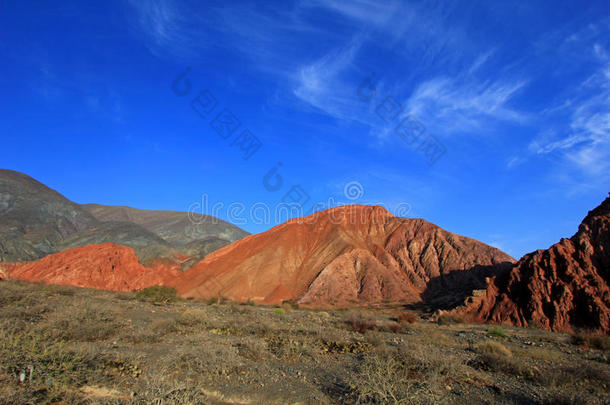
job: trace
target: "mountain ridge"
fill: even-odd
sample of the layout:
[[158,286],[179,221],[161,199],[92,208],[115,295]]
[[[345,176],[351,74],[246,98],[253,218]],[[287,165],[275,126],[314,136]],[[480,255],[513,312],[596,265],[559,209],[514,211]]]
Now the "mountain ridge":
[[146,221],[118,221],[109,214],[115,208],[96,204],[80,205],[71,201],[55,190],[25,174],[7,169],[0,169],[0,262],[19,262],[37,260],[47,255],[75,247],[110,242],[128,246],[134,249],[140,261],[144,262],[159,257],[171,258],[176,253],[191,256],[191,260],[182,264],[185,268],[196,262],[210,252],[248,234],[236,226],[210,216],[196,216],[197,221],[191,221],[190,213],[174,211],[149,211],[126,207],[121,208],[134,214],[137,219],[144,216]]
[[[350,205],[317,212],[307,217],[295,218],[258,235],[252,235],[214,252],[179,276],[173,284],[184,297],[210,298],[219,294],[238,301],[263,301],[280,288],[286,299],[294,299],[303,304],[317,305],[323,302],[341,305],[359,303],[366,304],[387,302],[419,302],[429,280],[451,270],[465,270],[477,265],[492,265],[515,260],[497,249],[461,235],[453,234],[425,220],[395,217],[382,207],[374,206]],[[433,253],[426,242],[436,239],[440,251]],[[349,286],[341,286],[340,279],[348,282]]]

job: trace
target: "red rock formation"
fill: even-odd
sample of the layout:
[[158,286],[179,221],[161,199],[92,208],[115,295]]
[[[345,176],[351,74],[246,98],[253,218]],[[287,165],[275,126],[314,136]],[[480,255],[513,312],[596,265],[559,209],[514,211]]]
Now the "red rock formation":
[[575,328],[591,328],[610,333],[610,196],[598,207],[589,213],[580,226],[578,232],[569,239],[565,239],[545,250],[538,250],[523,257],[508,274],[488,280],[487,289],[479,292],[462,307],[455,310],[473,321],[503,323],[519,326],[534,326],[555,331],[569,331]]
[[12,279],[35,282],[122,291],[138,290],[153,285],[162,285],[166,284],[180,273],[178,265],[168,262],[151,263],[149,268],[139,263],[137,256],[132,248],[110,243],[104,243],[65,250],[59,253],[49,255],[37,261],[12,265],[8,270]]
[[318,305],[333,304],[339,305],[389,303],[416,303],[421,301],[430,281],[456,271],[468,270],[478,265],[492,265],[503,262],[515,262],[512,258],[500,251],[475,240],[448,232],[422,219],[397,218],[381,207],[363,206],[345,206],[319,212],[304,218],[293,219],[262,234],[252,235],[214,252],[185,272],[172,283],[184,297],[210,298],[220,295],[236,301],[266,301],[271,297],[277,301],[277,295],[283,295],[302,304]]

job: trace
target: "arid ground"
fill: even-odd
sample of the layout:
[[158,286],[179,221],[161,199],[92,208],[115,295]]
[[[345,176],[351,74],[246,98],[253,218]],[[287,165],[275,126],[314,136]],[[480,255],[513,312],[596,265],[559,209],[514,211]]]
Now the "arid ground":
[[461,323],[459,318],[441,317],[440,324],[399,308],[325,311],[299,308],[285,304],[280,307],[243,305],[227,302],[201,302],[172,299],[171,292],[146,290],[142,293],[122,293],[3,280],[0,284],[0,404],[48,403],[109,404],[225,404],[268,403],[274,404],[361,403],[456,403],[461,404],[494,403],[574,403],[601,404],[610,402],[609,338],[583,333],[573,335],[530,329]]

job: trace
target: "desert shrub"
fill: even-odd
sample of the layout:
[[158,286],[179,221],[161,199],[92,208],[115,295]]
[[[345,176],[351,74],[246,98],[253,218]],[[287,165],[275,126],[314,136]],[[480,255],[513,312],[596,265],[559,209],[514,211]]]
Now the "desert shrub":
[[452,355],[446,354],[434,347],[424,347],[417,345],[409,347],[400,347],[393,349],[383,346],[377,350],[364,353],[355,373],[350,378],[349,384],[353,389],[354,402],[361,403],[443,403],[449,402],[442,398],[448,393],[446,388],[448,380],[453,380],[463,375],[465,367],[462,361]]
[[276,335],[265,338],[267,346],[272,353],[280,359],[294,361],[301,359],[304,356],[313,357],[313,347],[307,342],[292,336]]
[[237,368],[244,363],[237,347],[213,340],[207,340],[204,344],[197,346],[181,347],[167,353],[167,357],[163,362],[170,368],[169,372],[178,376],[182,375],[197,378],[203,375],[208,376],[212,376],[227,375],[236,371]]
[[508,336],[502,327],[498,326],[494,326],[490,328],[489,328],[487,332],[487,336],[492,337],[507,338]]
[[153,332],[157,334],[162,335],[169,334],[177,331],[178,322],[173,319],[157,319],[151,323],[150,327]]
[[286,312],[284,308],[275,308],[271,311],[274,313],[279,315],[283,315],[287,313]]
[[[139,383],[137,389],[138,394],[134,399],[129,402],[135,405],[147,405],[151,404],[160,405],[167,405],[171,404],[180,405],[186,405],[210,403],[210,399],[203,393],[201,389],[187,382],[181,381],[171,380],[158,375],[143,378]],[[122,401],[115,403],[123,403]]]
[[399,323],[404,324],[410,324],[417,323],[419,319],[419,317],[414,313],[410,311],[403,311],[398,315],[397,320]]
[[177,321],[178,324],[182,326],[190,327],[199,326],[197,325],[205,326],[207,320],[207,316],[206,312],[200,309],[188,309],[181,313]]
[[239,355],[250,360],[255,361],[259,361],[265,359],[267,356],[267,349],[265,344],[263,340],[251,337],[247,337],[239,341],[236,346],[238,350]]
[[357,403],[399,403],[409,397],[409,392],[412,387],[412,382],[409,381],[409,376],[408,361],[386,350],[381,351],[372,352],[364,357],[358,368],[358,373],[355,379],[355,384]]
[[163,286],[152,286],[139,291],[138,291],[135,296],[136,299],[144,301],[165,303],[172,302],[176,301],[178,298],[176,289],[171,287]]
[[46,314],[52,311],[51,306],[45,303],[35,303],[32,305],[23,305],[19,302],[9,305],[7,305],[2,308],[2,312],[0,314],[0,319],[6,319],[14,321],[22,321],[30,323],[42,320]]
[[118,340],[124,343],[138,344],[141,343],[157,343],[161,341],[160,335],[156,333],[149,327],[139,327],[131,329],[124,329],[118,336]]
[[532,359],[545,361],[548,362],[553,362],[560,361],[562,357],[562,353],[558,350],[554,350],[538,347],[529,347],[531,348],[513,350],[513,354],[518,355],[522,357],[527,357]]
[[424,336],[422,336],[422,343],[431,346],[459,347],[462,345],[455,339],[447,334],[441,329],[429,328],[426,332]]
[[512,352],[507,348],[503,345],[497,342],[491,341],[483,343],[477,347],[477,353],[484,355],[496,356],[507,357],[512,357]]
[[78,301],[73,305],[62,307],[46,315],[45,320],[41,322],[37,325],[37,330],[52,340],[77,341],[96,341],[105,339],[120,331],[124,323],[119,317],[117,313],[109,310],[103,305],[96,302],[82,301]]
[[389,322],[378,322],[376,325],[375,329],[379,331],[385,332],[396,333],[402,333],[403,331],[403,326],[400,324],[396,322],[391,321]]
[[124,301],[131,300],[135,297],[135,294],[131,292],[117,292],[113,295],[115,299]]
[[589,347],[605,351],[610,350],[610,336],[598,334],[593,332],[579,331],[571,335],[571,342],[576,345]]
[[227,305],[227,311],[232,314],[250,314],[257,310],[251,306],[246,305],[242,304],[239,304],[232,302]]
[[578,391],[582,390],[582,385],[589,385],[590,390],[603,392],[610,384],[610,371],[606,366],[587,362],[577,365],[555,365],[537,373],[531,378],[543,386],[552,387],[564,387],[571,386],[578,387]]
[[69,286],[63,286],[52,284],[41,284],[40,289],[51,294],[56,294],[66,296],[74,296],[76,291],[76,288]]
[[449,314],[441,314],[437,319],[437,323],[440,325],[445,325],[463,323],[464,321],[463,317],[457,315]]
[[375,330],[377,327],[377,322],[374,318],[370,317],[358,312],[348,312],[344,317],[345,323],[350,330],[358,332],[363,333],[368,330]]
[[96,355],[75,351],[70,344],[60,341],[50,342],[42,335],[36,332],[16,332],[9,330],[0,330],[0,373],[12,376],[16,381],[23,372],[26,382],[36,384],[59,385],[73,384],[78,385],[84,383],[89,377],[92,369],[96,369],[98,360]]
[[369,332],[365,334],[366,342],[373,346],[374,347],[380,347],[385,345],[385,340],[381,334],[374,332]]
[[511,351],[503,345],[497,342],[489,341],[479,345],[476,349],[478,355],[478,367],[491,371],[500,372],[511,375],[520,376],[533,377],[534,373],[532,369],[525,364],[521,359],[513,358]]
[[286,300],[282,302],[282,307],[288,311],[289,310],[295,310],[299,309],[299,304],[294,300]]
[[248,335],[253,335],[257,336],[262,337],[269,335],[274,329],[273,324],[266,320],[254,321],[256,322],[250,321],[239,325],[241,330],[243,334]]

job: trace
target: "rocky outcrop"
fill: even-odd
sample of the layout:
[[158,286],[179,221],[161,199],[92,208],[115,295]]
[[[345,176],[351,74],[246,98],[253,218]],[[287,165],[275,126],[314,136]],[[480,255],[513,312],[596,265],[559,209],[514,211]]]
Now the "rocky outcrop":
[[12,265],[9,270],[11,279],[27,281],[120,291],[126,291],[139,290],[154,285],[165,285],[180,274],[179,265],[166,260],[152,263],[147,267],[140,264],[133,249],[111,243],[105,243],[69,249],[62,252],[49,255],[37,261]]
[[308,217],[293,219],[262,234],[252,235],[214,252],[177,278],[173,284],[184,297],[212,298],[220,295],[236,301],[266,301],[277,296],[310,305],[361,305],[387,303],[417,303],[422,301],[432,280],[441,279],[450,273],[467,271],[478,266],[491,266],[506,262],[515,262],[512,258],[499,250],[472,239],[448,232],[422,219],[397,218],[381,207],[354,205],[334,208],[316,213]]
[[598,207],[589,213],[581,224],[576,234],[569,239],[563,239],[546,250],[538,250],[525,256],[506,274],[488,279],[487,288],[471,298],[465,305],[455,310],[473,321],[511,324],[518,326],[533,326],[555,331],[570,331],[577,328],[597,329],[606,332],[610,332],[610,196]]

